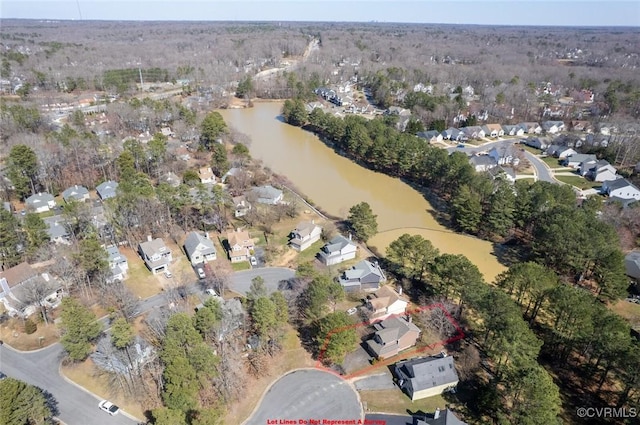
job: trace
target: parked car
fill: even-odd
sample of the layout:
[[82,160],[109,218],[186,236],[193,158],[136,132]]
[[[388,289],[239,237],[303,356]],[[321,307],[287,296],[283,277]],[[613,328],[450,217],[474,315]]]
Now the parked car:
[[164,274],[165,277],[168,278],[172,278],[173,276],[171,272],[167,269],[165,269]]
[[106,400],[102,400],[99,404],[99,408],[112,416],[113,416],[119,413],[119,407],[111,402]]
[[348,315],[352,315],[356,313],[357,312],[357,308],[355,307],[348,309],[347,312]]
[[215,290],[211,288],[207,288],[205,291],[206,294],[211,296],[216,297],[218,296]]
[[199,279],[203,279],[207,276],[206,275],[203,268],[198,267],[196,270],[197,274],[199,278]]
[[257,266],[257,260],[255,256],[251,256],[250,259],[250,264],[253,266]]

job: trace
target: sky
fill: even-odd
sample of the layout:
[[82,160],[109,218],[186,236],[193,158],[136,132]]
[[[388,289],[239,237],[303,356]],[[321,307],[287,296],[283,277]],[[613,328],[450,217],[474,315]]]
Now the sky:
[[229,21],[292,21],[387,22],[504,25],[600,26],[627,26],[640,27],[640,0],[631,1],[605,0],[517,0],[503,1],[481,0],[476,1],[462,0],[348,0],[342,1],[330,0],[131,0],[0,0],[0,19],[76,20]]

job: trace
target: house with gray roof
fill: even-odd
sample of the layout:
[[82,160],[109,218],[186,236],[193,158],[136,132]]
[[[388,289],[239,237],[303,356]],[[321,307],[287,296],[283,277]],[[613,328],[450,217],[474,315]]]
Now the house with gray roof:
[[549,146],[546,151],[547,155],[549,155],[560,159],[564,159],[570,156],[578,154],[575,150],[567,146],[555,145],[555,144]]
[[387,280],[384,273],[377,262],[374,263],[367,260],[364,260],[357,263],[349,269],[345,270],[339,277],[339,282],[346,291],[367,290],[376,290],[380,288],[380,284]]
[[217,252],[212,240],[209,238],[207,233],[202,234],[194,231],[195,232],[190,232],[185,240],[184,247],[186,253],[192,265],[200,264],[216,260],[217,258]]
[[477,172],[482,172],[487,171],[490,169],[498,166],[497,161],[492,157],[488,155],[479,155],[475,154],[468,158],[470,163]]
[[524,136],[525,132],[523,129],[515,125],[502,125],[503,133],[506,136]]
[[366,341],[366,346],[369,352],[377,359],[385,359],[396,355],[400,352],[411,347],[415,346],[421,331],[416,325],[412,323],[411,317],[401,316],[393,316],[379,322],[373,324],[375,332],[373,338]]
[[347,238],[339,234],[323,246],[318,254],[318,258],[324,265],[333,265],[338,264],[356,257],[357,246],[351,239],[351,235]]
[[459,141],[463,140],[464,135],[460,130],[456,128],[451,127],[441,132],[443,139],[454,141]]
[[461,127],[459,130],[469,139],[476,139],[485,137],[485,133],[483,129],[479,126],[468,126],[466,127]]
[[555,134],[559,132],[561,132],[565,130],[565,125],[563,121],[544,121],[541,126],[544,131],[549,134]]
[[434,396],[455,389],[459,381],[458,375],[455,368],[453,356],[442,355],[441,356],[420,358],[413,359],[396,363],[393,369],[394,374],[398,381],[400,388],[410,397],[412,401]]
[[596,163],[597,159],[596,155],[590,154],[580,154],[576,153],[566,157],[565,159],[561,161],[561,165],[570,167],[576,169],[581,168],[583,163],[587,167]]
[[113,281],[118,280],[123,281],[126,277],[128,269],[128,261],[126,257],[121,253],[118,247],[114,245],[109,246],[105,247],[108,257],[109,266],[111,274],[109,281]]
[[147,241],[140,243],[138,247],[138,251],[143,260],[150,271],[155,274],[167,270],[168,266],[172,260],[171,250],[165,245],[164,241],[160,238],[153,239],[149,236]]
[[69,203],[73,201],[82,202],[89,200],[90,198],[88,189],[83,186],[75,185],[68,188],[62,192],[62,196],[65,202]]
[[277,189],[270,185],[261,186],[253,188],[250,192],[250,198],[255,200],[259,203],[273,205],[280,203],[283,199],[283,194],[282,190]]
[[625,269],[628,276],[640,281],[640,251],[632,251],[625,256]]
[[46,212],[55,207],[56,205],[55,199],[52,194],[46,193],[40,193],[29,196],[25,201],[28,210],[39,213]]
[[115,197],[118,184],[116,181],[105,181],[97,186],[96,189],[97,193],[101,200],[103,200]]
[[54,215],[56,216],[46,217],[42,219],[47,226],[46,232],[49,236],[51,242],[58,244],[70,245],[70,234],[68,230],[68,226],[67,219],[61,215]]
[[[589,166],[589,168],[584,175],[592,180],[596,182],[603,182],[617,179],[618,177],[616,168],[611,165],[608,161],[604,160],[599,160],[594,164]],[[581,173],[585,170],[581,165]]]
[[322,232],[322,228],[315,224],[314,220],[299,223],[290,235],[289,245],[294,249],[299,252],[303,251],[319,240],[320,240]]
[[607,181],[603,182],[601,192],[613,198],[613,197],[618,198],[624,200],[628,200],[632,199],[636,200],[640,200],[640,190],[634,185],[626,179],[621,178],[615,180]]
[[431,131],[419,132],[415,135],[420,138],[423,139],[431,143],[441,142],[443,139],[443,135],[436,130],[429,130]]
[[433,414],[425,414],[424,419],[418,419],[414,425],[466,425],[468,424],[457,418],[451,410],[447,409],[441,410],[437,409]]

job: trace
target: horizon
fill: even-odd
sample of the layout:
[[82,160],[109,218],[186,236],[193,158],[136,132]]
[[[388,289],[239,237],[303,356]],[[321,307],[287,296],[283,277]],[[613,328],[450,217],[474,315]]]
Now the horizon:
[[640,27],[640,1],[628,1],[563,0],[554,2],[543,0],[489,1],[476,2],[465,0],[402,0],[398,1],[380,0],[350,0],[346,1],[326,0],[255,0],[217,1],[191,0],[182,2],[169,0],[117,1],[98,0],[10,0],[0,3],[0,20],[56,21],[75,22],[202,22],[343,23],[502,26],[507,27],[535,27],[634,28]]

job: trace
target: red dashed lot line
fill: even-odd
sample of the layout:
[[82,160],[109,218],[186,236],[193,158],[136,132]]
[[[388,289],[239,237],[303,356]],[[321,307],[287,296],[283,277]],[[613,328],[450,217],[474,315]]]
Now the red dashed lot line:
[[435,303],[428,306],[423,306],[409,311],[401,315],[397,314],[389,316],[388,317],[412,315],[419,312],[436,308],[440,309],[449,321],[456,329],[456,334],[447,339],[436,342],[424,347],[404,351],[388,359],[379,361],[372,365],[355,371],[347,375],[341,375],[333,370],[323,366],[323,359],[330,339],[333,335],[349,329],[353,329],[364,326],[369,326],[382,320],[378,319],[337,328],[329,332],[320,351],[315,367],[318,369],[332,373],[344,379],[349,379],[388,365],[395,362],[400,358],[410,357],[414,355],[434,348],[440,346],[442,347],[464,338],[464,333],[457,322],[441,303]]

